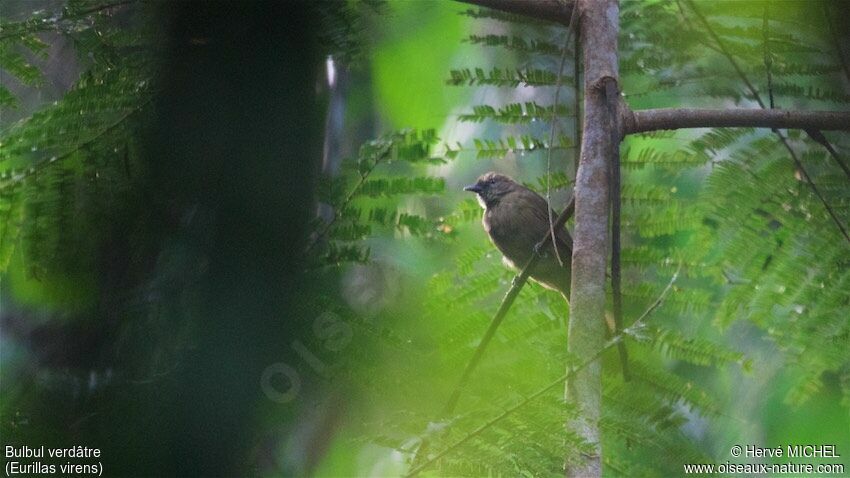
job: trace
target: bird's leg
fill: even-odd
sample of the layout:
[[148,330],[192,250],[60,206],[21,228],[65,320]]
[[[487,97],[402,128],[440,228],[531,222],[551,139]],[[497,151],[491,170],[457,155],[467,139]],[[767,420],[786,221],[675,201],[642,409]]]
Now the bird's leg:
[[534,254],[539,257],[545,257],[546,253],[544,251],[545,246],[547,245],[549,241],[548,240],[544,240],[535,244],[533,251]]

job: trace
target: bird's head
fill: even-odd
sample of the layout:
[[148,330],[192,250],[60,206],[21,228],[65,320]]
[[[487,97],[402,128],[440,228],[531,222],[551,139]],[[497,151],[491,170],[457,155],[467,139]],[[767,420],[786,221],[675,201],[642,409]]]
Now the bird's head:
[[475,184],[464,187],[464,190],[476,193],[479,201],[484,208],[497,204],[502,197],[515,189],[519,185],[510,178],[510,177],[493,172],[489,172],[479,177]]

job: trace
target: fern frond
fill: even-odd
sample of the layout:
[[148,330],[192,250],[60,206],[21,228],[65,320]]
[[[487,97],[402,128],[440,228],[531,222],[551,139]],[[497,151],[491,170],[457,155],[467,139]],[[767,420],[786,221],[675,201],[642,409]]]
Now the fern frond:
[[729,350],[717,344],[695,337],[686,337],[676,330],[658,327],[648,327],[642,330],[654,348],[658,349],[669,357],[704,366],[718,366],[733,363],[741,364],[744,369],[750,368],[750,362],[745,359],[742,353]]
[[637,151],[633,151],[633,148],[628,147],[621,156],[624,168],[629,169],[639,169],[649,165],[670,168],[692,167],[704,165],[712,159],[705,154],[696,151],[692,152],[679,150],[673,151],[662,151],[658,150],[653,147],[644,147]]
[[[446,84],[454,86],[472,86],[476,85],[483,86],[514,87],[523,86],[529,87],[538,86],[550,86],[556,83],[556,75],[548,70],[534,68],[516,69],[495,67],[486,72],[483,68],[468,69],[470,68],[450,70],[450,78],[446,80]],[[565,77],[564,82],[569,81]]]
[[3,191],[0,195],[0,273],[5,272],[16,246],[23,222],[24,218],[24,203],[19,190],[12,189],[8,191]]
[[551,121],[553,116],[564,117],[571,116],[568,111],[566,106],[559,104],[556,109],[554,106],[546,106],[538,104],[534,102],[528,102],[524,103],[513,103],[498,108],[488,105],[479,105],[473,106],[473,112],[459,115],[458,120],[462,122],[472,122],[479,123],[489,119],[500,123],[511,124],[526,124],[536,121]]
[[444,191],[445,187],[445,180],[442,178],[430,177],[418,177],[412,178],[373,179],[365,181],[356,194],[370,197],[418,194],[436,194]]
[[534,19],[524,15],[519,15],[507,13],[497,10],[485,8],[478,9],[467,9],[459,14],[476,19],[489,19],[513,23],[533,25],[542,25],[546,23]]
[[519,36],[513,36],[488,34],[489,35],[470,35],[467,40],[469,43],[495,47],[500,47],[525,53],[545,55],[561,55],[562,51],[561,47],[547,41],[536,39],[527,40]]

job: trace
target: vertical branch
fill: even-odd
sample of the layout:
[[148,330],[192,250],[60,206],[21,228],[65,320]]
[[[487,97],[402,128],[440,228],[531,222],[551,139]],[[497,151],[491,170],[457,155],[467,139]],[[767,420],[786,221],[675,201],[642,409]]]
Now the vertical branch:
[[[612,249],[611,254],[611,274],[613,314],[615,329],[615,334],[619,334],[623,329],[622,309],[621,268],[620,260],[621,246],[621,173],[619,151],[619,145],[622,135],[617,112],[619,94],[616,85],[613,81],[607,81],[606,86],[606,99],[608,103],[608,113],[614,124],[611,130],[612,151],[609,160],[610,174],[611,222]],[[621,340],[617,344],[624,381],[629,381],[628,358],[625,342]]]
[[[617,101],[606,94],[606,83],[612,83],[616,92],[618,73],[618,58],[619,6],[617,0],[579,0],[578,8],[582,53],[584,60],[585,91],[583,120],[584,130],[575,191],[576,203],[576,222],[572,266],[572,288],[570,304],[569,352],[580,360],[590,357],[603,346],[605,338],[605,324],[604,319],[606,270],[608,250],[609,160],[619,147],[613,142],[616,121],[610,117],[609,101]],[[566,423],[567,428],[593,446],[596,452],[568,460],[565,466],[567,476],[586,477],[601,477],[601,449],[599,427],[601,404],[601,364],[598,358],[568,381],[565,392],[567,398],[578,406],[580,414]]]
[[763,54],[766,71],[767,85],[770,109],[774,109],[775,105],[773,89],[772,74],[772,57],[769,51],[769,4],[765,4],[764,8],[763,23]]
[[575,135],[575,143],[573,161],[574,170],[572,177],[576,179],[579,162],[579,151],[582,140],[581,89],[580,63],[581,59],[580,42],[580,26],[579,22],[575,22],[574,49],[573,47],[574,57],[573,73],[575,94],[574,99]]
[[830,34],[830,36],[837,54],[839,62],[849,82],[850,80],[850,62],[844,52],[840,43],[837,29],[833,26],[832,16],[828,2],[823,2],[822,7],[824,15]]

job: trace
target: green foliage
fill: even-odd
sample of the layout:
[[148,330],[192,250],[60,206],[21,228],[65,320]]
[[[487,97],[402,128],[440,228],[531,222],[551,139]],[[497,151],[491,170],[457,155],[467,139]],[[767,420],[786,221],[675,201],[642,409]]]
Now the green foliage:
[[[16,50],[19,46],[7,41],[0,43],[0,64],[2,64],[4,69],[24,84],[34,86],[38,86],[43,78],[39,70],[27,61],[23,54]],[[40,52],[44,50],[36,50],[36,52]]]
[[[490,120],[507,124],[526,124],[536,121],[551,121],[554,116],[561,117],[567,116],[567,109],[564,105],[552,106],[543,106],[530,101],[524,104],[514,103],[498,108],[488,105],[479,105],[473,106],[473,113],[463,114],[458,117],[458,121],[478,123]],[[526,137],[529,144],[525,149],[532,149],[532,146],[543,147],[543,142],[538,139],[535,143],[530,137]],[[507,138],[509,146],[511,141],[515,142],[515,139]]]
[[4,192],[0,199],[0,236],[0,271],[5,271],[8,265],[15,248],[20,231],[23,218],[23,201],[16,197],[17,191],[13,190],[9,192]]
[[[632,381],[623,385],[613,358],[606,358],[602,428],[606,474],[629,476],[669,476],[681,473],[681,463],[714,461],[688,430],[703,420],[722,420],[730,408],[705,377],[732,369],[745,373],[769,366],[716,339],[727,327],[748,322],[777,344],[798,382],[787,398],[797,404],[827,388],[840,388],[847,398],[848,338],[847,245],[778,139],[771,131],[742,128],[649,133],[629,137],[622,146],[624,299],[627,324],[653,303],[679,263],[684,277],[645,326],[630,333],[628,342],[634,371]],[[512,277],[493,248],[474,245],[457,252],[454,268],[433,274],[421,305],[431,351],[429,363],[396,363],[380,370],[400,389],[381,400],[393,412],[366,435],[412,459],[419,440],[428,440],[428,456],[441,456],[430,469],[435,475],[554,475],[586,444],[563,433],[563,422],[576,411],[554,391],[526,404],[523,399],[561,375],[569,360],[565,353],[565,305],[559,296],[532,284],[523,289],[462,396],[457,414],[442,418],[436,413],[475,348]],[[766,92],[764,35],[774,78],[769,88],[778,106],[809,108],[845,103],[847,96],[821,77],[844,74],[820,18],[801,19],[789,13],[800,5],[770,6],[768,33],[764,28],[764,3],[698,4],[739,64],[738,72],[702,27],[686,2],[650,1],[622,3],[621,66],[624,95],[632,107],[751,105],[756,96],[744,86],[748,80]],[[454,159],[471,150],[476,159],[504,164],[532,151],[559,154],[580,142],[564,118],[575,112],[570,100],[553,107],[538,99],[498,104],[489,99],[457,117],[458,121],[484,125],[470,145],[445,145],[446,156]],[[499,33],[475,33],[466,42],[520,55],[518,67],[474,65],[451,69],[449,86],[535,88],[537,97],[548,98],[557,79],[555,62],[563,47],[539,38],[563,38],[563,30],[524,18],[482,9],[463,12],[483,22],[499,20]],[[818,144],[790,131],[790,140],[816,184],[846,225],[850,214],[847,178]],[[440,221],[445,227],[460,228],[480,214],[473,200],[466,199]],[[549,188],[570,187],[571,169],[550,175]],[[526,185],[545,192],[548,178],[537,170]],[[561,120],[555,145],[544,137],[554,116]],[[569,70],[560,83],[570,99],[573,80]],[[838,141],[839,156],[847,158],[847,146]]]
[[[466,35],[467,44],[500,51],[499,65],[449,65],[448,85],[507,91],[509,96],[480,99],[456,118],[478,128],[466,144],[442,144],[435,130],[401,130],[368,142],[334,174],[321,178],[317,197],[320,207],[307,253],[315,273],[354,274],[388,261],[424,272],[401,306],[390,306],[376,318],[348,309],[340,310],[362,341],[350,349],[349,361],[330,372],[359,393],[366,405],[352,411],[362,440],[397,452],[407,467],[425,437],[432,454],[446,452],[427,473],[454,476],[506,475],[545,476],[561,474],[564,460],[574,459],[588,444],[564,432],[564,422],[578,413],[557,386],[533,400],[526,399],[557,379],[575,359],[566,355],[567,306],[559,295],[532,283],[523,289],[450,417],[437,414],[479,341],[513,276],[479,230],[480,206],[468,196],[449,209],[448,167],[462,168],[464,152],[471,151],[477,160],[520,171],[527,186],[539,191],[568,189],[573,183],[573,167],[560,157],[579,144],[573,88],[575,70],[561,77],[562,101],[551,105],[562,46],[563,27],[484,9],[460,12],[486,26],[499,25],[497,32]],[[729,369],[767,373],[768,365],[740,351],[749,346],[730,337],[743,328],[771,341],[793,383],[786,400],[797,405],[833,392],[850,408],[850,293],[850,248],[774,132],[742,128],[650,133],[629,137],[622,146],[623,258],[626,326],[650,306],[681,263],[683,277],[645,326],[630,331],[627,342],[632,360],[633,380],[623,384],[613,354],[604,355],[602,426],[606,475],[665,476],[681,474],[681,462],[713,462],[693,430],[704,420],[721,420],[729,407],[712,378]],[[23,85],[37,86],[44,79],[31,60],[46,54],[43,31],[69,35],[84,61],[84,72],[63,99],[0,133],[0,273],[16,267],[36,282],[96,267],[93,252],[109,217],[145,217],[140,197],[145,173],[136,142],[141,129],[152,117],[151,59],[146,32],[111,24],[120,5],[99,1],[72,1],[57,15],[39,13],[21,22],[0,21],[0,67]],[[736,71],[686,1],[622,2],[621,66],[623,94],[632,107],[757,105],[741,74],[756,87],[766,105],[771,94],[778,108],[843,107],[848,101],[845,74],[822,17],[798,14],[806,6],[796,2],[770,6],[766,31],[764,3],[744,2],[697,5],[740,67]],[[831,155],[804,134],[788,132],[789,143],[843,225],[850,222],[850,182]],[[369,2],[322,3],[322,36],[336,58],[363,59],[369,11],[382,7]],[[390,55],[375,59],[377,73],[402,59],[411,84],[395,80],[391,96],[398,111],[429,100],[410,93],[429,84],[419,60],[397,45]],[[516,157],[551,152],[554,166],[550,173]],[[830,135],[841,161],[850,157],[847,136]],[[0,108],[17,104],[9,89],[0,87]],[[547,132],[554,119],[560,128],[553,141]],[[416,119],[427,116],[417,105]]]
[[[477,159],[499,160],[511,155],[521,156],[549,149],[548,140],[529,135],[518,135],[495,139],[483,138],[474,138],[473,142]],[[574,150],[571,138],[561,134],[557,139],[559,143],[550,149],[554,150]],[[521,122],[526,123],[526,121],[516,121],[511,119],[519,116],[501,111],[499,113],[491,116],[495,121],[509,123]],[[551,180],[560,183],[560,187],[571,182],[562,175],[557,174],[552,176]],[[462,115],[460,121],[484,121],[486,116],[482,115],[473,119],[468,115]],[[530,188],[537,189],[534,184],[525,184]],[[541,182],[540,186],[545,187]]]
[[43,55],[47,46],[36,34],[45,31],[73,32],[79,49],[91,52],[89,66],[62,100],[43,108],[24,120],[8,127],[0,138],[0,207],[11,219],[4,224],[0,272],[5,271],[14,250],[20,243],[24,246],[23,263],[30,277],[43,278],[48,274],[91,269],[92,251],[102,226],[99,222],[106,212],[117,208],[135,180],[130,170],[136,162],[134,143],[151,99],[152,56],[137,47],[144,40],[141,29],[123,31],[120,35],[96,35],[92,30],[106,26],[115,5],[103,2],[70,2],[60,15],[50,16],[44,12],[21,22],[3,23],[0,38],[0,66],[26,85],[38,86],[42,74],[19,53],[24,47],[34,54]]
[[538,86],[555,85],[556,75],[548,70],[530,68],[522,69],[498,68],[494,67],[488,71],[478,68],[472,70],[468,68],[450,71],[450,78],[446,80],[447,85],[460,86],[471,86],[475,85],[484,86],[516,87],[521,86]]
[[729,350],[721,345],[695,337],[687,337],[675,330],[656,327],[647,327],[642,330],[640,338],[646,340],[669,357],[703,366],[719,366],[728,363],[740,363],[745,369],[749,369],[751,362],[744,360],[744,356],[739,352]]
[[383,13],[386,8],[386,0],[365,0],[355,1],[345,0],[333,2],[328,1],[316,2],[315,6],[320,21],[319,36],[329,54],[339,61],[348,64],[362,60],[367,47],[367,33],[369,26],[369,15]]
[[[332,210],[328,218],[317,218],[309,248],[311,252],[321,244],[326,251],[312,255],[315,267],[338,265],[349,262],[366,263],[370,256],[370,246],[364,244],[370,236],[388,228],[415,236],[432,237],[440,232],[435,221],[406,210],[398,204],[399,197],[415,195],[434,195],[443,192],[445,185],[444,178],[429,176],[409,177],[410,171],[423,171],[430,165],[443,164],[445,159],[431,155],[431,148],[440,141],[433,130],[418,131],[409,129],[396,132],[361,145],[358,158],[344,160],[341,175],[334,177],[324,177],[320,182],[319,199]],[[396,172],[400,166],[406,175]]]
[[477,44],[496,47],[502,47],[511,50],[515,50],[527,54],[537,54],[562,55],[562,49],[558,46],[545,40],[533,39],[527,41],[523,37],[517,36],[497,35],[489,34],[487,35],[470,35],[467,41],[473,44]]
[[[738,129],[712,129],[700,135],[678,134],[687,143],[672,153],[664,140],[640,142],[642,150],[633,163],[668,169],[672,163],[696,167],[710,159],[712,166],[706,175],[692,222],[708,225],[706,232],[693,235],[693,246],[706,252],[699,261],[717,272],[711,274],[722,283],[714,321],[724,327],[745,319],[760,327],[786,354],[785,360],[799,371],[799,385],[789,392],[788,399],[798,404],[822,389],[829,373],[841,373],[850,366],[846,351],[848,299],[840,284],[846,281],[848,244],[789,155],[797,154],[814,182],[845,225],[850,221],[846,194],[849,179],[836,163],[847,159],[847,149],[837,142],[838,158],[831,157],[821,146],[802,137],[799,132],[790,132],[792,154],[783,146],[777,135],[766,130]],[[847,92],[834,90],[842,81],[846,65],[841,64],[828,23],[831,19],[822,15],[795,16],[794,12],[807,6],[793,1],[784,6],[741,2],[733,13],[722,4],[679,2],[674,7],[661,1],[651,9],[664,24],[683,32],[677,52],[689,61],[669,63],[668,68],[682,68],[683,77],[700,78],[687,70],[714,73],[716,84],[709,97],[727,88],[730,99],[755,98],[745,85],[747,80],[755,84],[765,105],[769,95],[777,107],[819,109],[825,104],[836,108],[847,101]],[[714,40],[696,15],[703,14],[722,45]],[[646,17],[626,6],[625,14],[641,23]],[[683,83],[675,83],[664,91],[692,91]],[[640,64],[627,54],[628,63],[646,73],[649,66]],[[635,31],[635,35],[664,35],[663,28],[653,28],[651,33]],[[724,49],[742,70],[736,71]],[[715,51],[699,59],[707,47]]]
[[545,23],[522,15],[512,14],[490,9],[483,8],[481,9],[467,9],[461,14],[477,19],[490,19],[517,24],[533,25],[537,26],[542,25]]
[[388,196],[402,194],[435,194],[443,192],[445,185],[443,178],[421,177],[411,178],[375,179],[365,181],[356,194],[373,197],[382,196]]

